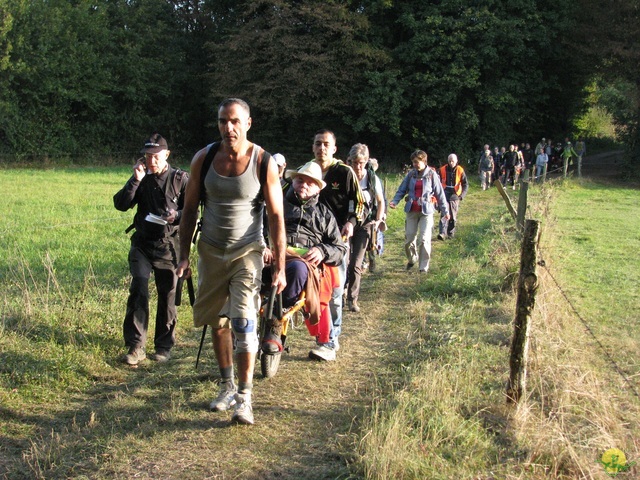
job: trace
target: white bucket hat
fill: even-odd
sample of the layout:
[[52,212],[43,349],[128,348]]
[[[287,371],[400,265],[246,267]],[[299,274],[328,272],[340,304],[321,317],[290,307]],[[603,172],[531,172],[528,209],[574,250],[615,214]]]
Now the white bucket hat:
[[320,189],[323,189],[326,185],[322,178],[322,170],[320,166],[314,161],[310,161],[302,166],[297,170],[287,170],[284,177],[292,180],[299,175],[303,175],[312,179],[319,185]]

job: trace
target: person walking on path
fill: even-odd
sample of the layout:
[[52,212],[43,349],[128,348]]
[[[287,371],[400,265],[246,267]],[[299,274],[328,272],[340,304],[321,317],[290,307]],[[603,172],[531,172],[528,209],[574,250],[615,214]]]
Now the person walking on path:
[[[327,206],[333,213],[340,229],[343,240],[347,244],[352,236],[356,225],[362,218],[364,203],[364,199],[353,169],[333,156],[337,150],[335,134],[331,130],[322,129],[315,134],[312,148],[314,155],[314,161],[321,167],[323,179],[328,186],[320,191],[320,202]],[[340,286],[334,289],[330,304],[332,323],[330,342],[319,344],[309,352],[310,358],[325,361],[332,361],[336,359],[336,352],[340,349],[339,338],[342,327],[343,294],[349,260],[348,248],[343,261],[338,267]]]
[[481,186],[483,191],[490,187],[492,183],[491,179],[494,168],[494,159],[489,148],[487,148],[479,160],[479,164],[478,171],[480,178],[481,182]]
[[113,196],[115,208],[124,212],[137,205],[137,211],[132,225],[127,232],[135,228],[128,257],[131,280],[123,328],[124,340],[129,352],[122,358],[126,364],[135,365],[146,358],[145,348],[149,319],[149,278],[153,271],[158,295],[154,341],[155,352],[150,358],[159,362],[166,362],[170,357],[170,352],[175,343],[175,329],[177,318],[175,302],[177,279],[176,271],[177,261],[177,235],[185,196],[188,174],[170,166],[167,160],[170,154],[166,140],[157,133],[150,136],[141,151],[144,155],[133,165],[133,174],[122,189]]
[[575,151],[577,156],[577,162],[578,176],[581,177],[581,173],[582,161],[586,154],[586,145],[583,139],[580,137],[576,143],[575,147]]
[[434,221],[433,215],[439,205],[441,216],[448,221],[449,217],[448,206],[444,190],[436,172],[427,166],[427,153],[421,150],[416,150],[411,155],[412,168],[405,177],[389,204],[390,208],[395,209],[402,199],[407,198],[404,210],[406,214],[405,225],[405,251],[408,261],[406,268],[410,270],[417,262],[419,272],[426,273],[430,267],[431,247],[431,239]]
[[[221,375],[219,396],[209,404],[212,411],[224,411],[235,406],[231,422],[246,424],[254,424],[252,404],[252,385],[254,366],[258,348],[257,323],[264,249],[263,230],[263,208],[266,203],[273,259],[272,284],[279,293],[285,288],[285,240],[283,216],[283,198],[276,164],[262,148],[248,140],[247,133],[252,124],[249,105],[241,99],[230,98],[223,101],[218,108],[218,127],[222,140],[198,151],[191,162],[191,180],[188,185],[180,231],[181,247],[178,274],[182,276],[189,275],[189,247],[196,226],[199,200],[204,197],[204,210],[198,247],[198,291],[193,310],[195,326],[212,325],[213,346]],[[201,171],[210,148],[216,148],[211,164],[207,171]],[[236,355],[238,386],[234,383],[233,366],[233,351]]]
[[566,178],[569,166],[572,162],[572,158],[578,156],[575,150],[574,150],[570,141],[567,141],[564,146],[560,155],[563,161],[563,177]]
[[468,184],[466,174],[463,168],[458,163],[457,155],[452,153],[448,157],[447,164],[442,166],[439,170],[439,174],[445,194],[448,206],[448,217],[444,216],[442,210],[440,222],[438,239],[443,240],[454,237],[456,232],[459,205],[466,195],[468,190]]
[[546,178],[547,168],[548,163],[549,159],[547,154],[544,149],[537,155],[536,162],[536,181],[542,181]]
[[368,247],[374,241],[379,227],[382,222],[385,211],[385,203],[382,184],[369,163],[369,150],[367,145],[359,143],[352,146],[346,162],[353,168],[361,189],[364,200],[364,207],[363,220],[356,225],[351,241],[351,250],[348,268],[348,290],[347,294],[348,308],[351,312],[359,313],[360,309],[358,302],[363,266]]

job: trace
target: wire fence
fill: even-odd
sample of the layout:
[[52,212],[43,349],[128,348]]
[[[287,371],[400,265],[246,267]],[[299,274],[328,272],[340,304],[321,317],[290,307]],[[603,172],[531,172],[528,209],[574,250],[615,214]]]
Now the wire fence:
[[544,269],[552,280],[560,293],[575,316],[581,323],[587,332],[592,338],[603,353],[606,359],[627,385],[632,394],[640,401],[640,395],[628,376],[619,365],[603,344],[597,337],[595,333],[589,324],[579,312],[565,291],[551,272],[545,260],[542,259],[538,261],[538,265]]

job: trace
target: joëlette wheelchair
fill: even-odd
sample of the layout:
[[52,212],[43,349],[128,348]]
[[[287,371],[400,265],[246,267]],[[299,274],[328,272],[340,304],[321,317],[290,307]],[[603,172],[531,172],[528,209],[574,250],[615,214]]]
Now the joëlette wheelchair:
[[[319,305],[316,306],[317,323],[313,323],[312,316],[307,308],[307,297],[304,289],[290,308],[283,308],[281,295],[276,295],[276,288],[272,287],[264,297],[260,308],[258,332],[260,345],[258,355],[261,365],[261,371],[264,377],[269,378],[275,376],[278,370],[282,353],[290,351],[287,341],[289,331],[305,323],[309,335],[316,338],[317,343],[325,343],[329,341],[331,326],[331,318],[330,311],[328,306],[334,289],[339,285],[339,276],[337,267],[324,265],[318,272],[318,299]],[[263,343],[274,322],[281,328],[280,337],[281,348],[268,351],[263,350]]]
[[[290,349],[286,342],[289,331],[303,324],[305,315],[304,307],[305,305],[305,293],[303,290],[293,306],[289,308],[283,308],[282,303],[282,295],[276,293],[276,287],[271,287],[269,294],[262,303],[259,315],[259,328],[258,332],[260,345],[258,356],[260,360],[262,375],[266,378],[270,378],[276,375],[279,367],[282,353],[285,352],[289,353]],[[283,347],[276,352],[264,352],[262,346],[265,338],[273,322],[277,322],[281,327],[280,342]],[[273,312],[280,312],[279,316]]]

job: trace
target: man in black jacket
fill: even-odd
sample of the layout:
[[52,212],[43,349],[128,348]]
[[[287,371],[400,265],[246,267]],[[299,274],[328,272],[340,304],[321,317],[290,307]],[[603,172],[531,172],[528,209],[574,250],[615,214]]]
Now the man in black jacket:
[[130,229],[135,228],[128,257],[130,272],[132,277],[123,328],[124,339],[128,352],[122,360],[129,365],[136,365],[146,358],[145,348],[149,319],[149,277],[154,272],[158,298],[154,341],[155,353],[151,358],[162,363],[170,358],[170,351],[175,342],[175,328],[177,320],[175,301],[177,278],[175,269],[177,265],[177,237],[188,174],[169,165],[167,160],[170,153],[165,139],[156,132],[146,141],[141,152],[145,155],[138,159],[133,167],[133,174],[122,189],[113,196],[115,209],[126,211],[137,205],[137,211]]
[[[341,264],[346,251],[346,245],[342,240],[336,219],[327,206],[319,202],[319,193],[326,185],[322,178],[322,170],[318,164],[312,161],[295,170],[287,170],[286,177],[292,181],[292,187],[287,190],[284,197],[284,219],[287,244],[287,260],[285,269],[287,284],[282,293],[284,308],[294,305],[300,294],[304,290],[312,268],[318,267],[322,264],[334,266]],[[280,334],[276,328],[271,328],[264,340],[262,348],[267,354],[281,350]],[[265,252],[265,264],[271,263],[271,251],[267,248]]]

